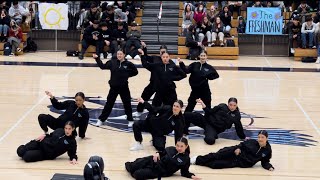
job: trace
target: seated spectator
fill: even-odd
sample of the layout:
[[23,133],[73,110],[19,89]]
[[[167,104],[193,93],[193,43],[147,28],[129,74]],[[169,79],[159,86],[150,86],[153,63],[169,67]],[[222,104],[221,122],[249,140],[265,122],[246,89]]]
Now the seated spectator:
[[134,6],[136,10],[143,9],[143,6],[141,1],[134,1]]
[[[126,59],[132,59],[132,58],[129,54],[130,50],[131,52],[131,47],[133,46],[135,50],[140,49],[141,45],[140,39],[141,35],[141,33],[138,29],[137,31],[137,25],[134,21],[131,26],[131,30],[128,31],[126,35],[127,37],[127,42],[125,48],[126,55],[127,53]],[[140,58],[138,55],[133,58],[136,59],[140,60]]]
[[210,22],[213,23],[214,22],[216,17],[217,17],[219,13],[214,5],[213,5],[209,8],[211,9],[207,12],[207,16]]
[[220,19],[221,20],[223,24],[225,29],[224,28],[224,33],[225,31],[228,35],[230,33],[231,27],[232,13],[229,11],[228,6],[224,6],[222,11],[221,11],[219,15]]
[[118,8],[114,10],[114,21],[117,23],[122,22],[124,26],[125,29],[128,30],[128,26],[127,21],[128,23],[128,18],[126,14],[124,12],[123,13],[121,9]]
[[255,1],[252,7],[263,7],[263,6],[261,2],[262,1]]
[[100,35],[99,28],[99,23],[101,23],[97,20],[94,20],[92,25],[90,25],[85,29],[83,34],[83,38],[81,42],[82,46],[81,51],[79,54],[79,59],[82,60],[85,52],[89,46],[90,45],[96,46],[96,54],[100,54],[99,49],[98,47],[97,49],[97,45],[99,42],[99,33]]
[[133,24],[131,23],[135,20],[136,16],[136,12],[135,5],[133,1],[126,1],[123,3],[123,7],[122,11],[126,13],[124,14],[126,14],[128,18],[128,22],[126,23],[131,24]]
[[269,1],[271,2],[273,7],[278,7],[282,9],[283,11],[285,8],[285,6],[284,1]]
[[89,26],[90,25],[92,25],[95,20],[100,21],[101,13],[98,9],[97,5],[93,3],[90,8],[90,10],[87,10],[86,14],[84,18],[83,27],[85,28]]
[[313,22],[316,23],[320,22],[320,9],[319,9],[316,14],[314,18],[313,17]]
[[212,29],[211,23],[206,16],[203,19],[202,23],[196,28],[199,28],[199,32],[198,37],[199,42],[202,43],[206,35],[207,39],[207,41],[209,45],[207,46],[211,46],[211,41],[212,43],[211,36],[212,38],[211,31],[211,27]]
[[[117,28],[113,30],[112,36],[113,34],[112,40],[111,51],[112,55],[116,54],[116,53],[121,47],[121,49],[125,49],[126,42],[127,40],[127,36],[126,38],[127,31],[124,27],[124,26],[123,22],[119,22]],[[120,45],[120,48],[119,47]]]
[[216,45],[217,37],[218,36],[221,48],[222,47],[224,46],[223,39],[224,41],[224,26],[221,20],[220,21],[220,17],[217,17],[215,22],[213,23],[212,30],[212,45],[211,45],[212,47]]
[[198,7],[196,8],[194,14],[193,18],[194,18],[196,24],[201,24],[201,23],[203,19],[204,16],[205,18],[206,14],[206,10],[204,9],[204,5],[203,3],[199,3]]
[[29,12],[24,8],[20,5],[19,6],[18,1],[13,1],[13,5],[9,8],[9,15],[15,22],[16,20],[17,25],[19,26],[21,25],[23,16],[28,16],[29,14]]
[[273,7],[272,1],[267,1],[265,5],[265,7],[269,8],[272,7]]
[[1,42],[5,42],[7,39],[8,34],[10,26],[10,18],[7,14],[6,10],[4,9],[1,10],[0,21],[0,32]]
[[242,5],[242,1],[228,1],[228,7],[232,15],[233,15],[233,14],[235,10],[238,14],[239,17],[240,13],[240,10]]
[[81,8],[79,19],[77,26],[77,29],[81,29],[83,26],[84,19],[86,14],[90,8],[92,4],[91,2],[87,1],[81,1],[80,4],[80,10]]
[[10,5],[7,4],[7,1],[2,1],[2,3],[0,3],[0,10],[5,9],[7,13],[9,10]]
[[10,56],[17,55],[16,52],[20,52],[22,51],[19,47],[20,42],[21,44],[22,38],[22,30],[13,19],[10,23],[10,27],[8,41],[12,47],[11,53]]
[[238,21],[239,19],[239,24],[237,28],[237,32],[240,33],[245,33],[246,27],[246,23],[243,17],[241,16],[239,16]]
[[183,13],[182,29],[182,35],[185,36],[188,28],[189,28],[189,26],[193,24],[193,21],[194,13],[191,9],[191,4],[189,3],[185,5]]
[[317,59],[316,63],[319,64],[320,62],[320,23],[319,21],[316,25],[315,32],[315,39],[317,46]]
[[112,30],[108,28],[108,24],[105,22],[101,22],[100,25],[101,30],[98,39],[101,41],[99,41],[97,49],[99,49],[99,51],[97,52],[101,53],[96,55],[100,55],[100,59],[104,59],[104,47],[107,46],[109,47],[109,51],[107,53],[107,59],[109,59],[113,56],[111,55],[113,54],[109,53],[111,50],[110,45],[111,47]]
[[297,9],[297,13],[301,16],[301,21],[303,24],[306,20],[306,16],[307,16],[311,15],[309,13],[311,12],[311,8],[307,3],[306,5],[306,1],[301,1],[301,3],[298,7]]
[[294,54],[293,41],[295,41],[297,42],[297,46],[300,47],[301,45],[301,24],[297,15],[296,17],[294,17],[292,21],[289,22],[288,26],[289,42],[290,51],[293,55]]
[[113,30],[113,29],[117,28],[117,25],[114,20],[114,12],[112,7],[111,6],[107,6],[105,11],[103,13],[101,19],[102,22],[106,22],[107,23],[109,28]]
[[309,16],[306,17],[306,22],[303,23],[301,29],[302,44],[302,48],[306,48],[307,41],[307,37],[308,35],[309,48],[316,48],[313,44],[313,40],[316,24],[313,22],[311,17]]

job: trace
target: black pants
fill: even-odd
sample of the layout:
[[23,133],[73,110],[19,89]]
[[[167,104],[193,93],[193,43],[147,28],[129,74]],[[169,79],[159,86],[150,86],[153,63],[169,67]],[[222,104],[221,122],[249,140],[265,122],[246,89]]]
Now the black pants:
[[133,130],[135,139],[137,142],[141,142],[143,141],[142,132],[150,132],[152,136],[153,141],[153,145],[158,151],[162,151],[165,150],[166,138],[166,136],[156,136],[152,134],[152,130],[150,125],[148,121],[150,120],[139,120],[141,121],[136,121],[133,125]]
[[177,94],[175,88],[173,89],[169,89],[162,91],[157,91],[153,100],[152,103],[153,106],[158,107],[162,105],[162,104],[167,105],[168,105],[172,106],[173,104],[177,99]]
[[185,126],[184,133],[187,134],[188,134],[188,128],[190,127],[190,123],[191,123],[204,129],[204,136],[205,134],[204,140],[207,144],[211,145],[214,144],[218,134],[216,130],[212,125],[208,123],[206,119],[202,114],[194,112],[186,112],[184,113],[185,121]]
[[206,155],[202,156],[198,156],[196,160],[196,165],[205,166],[209,167],[213,169],[233,168],[234,167],[241,167],[240,163],[239,163],[238,159],[234,153],[234,151],[235,149],[231,147],[226,147],[228,148],[224,148],[215,153],[210,153]]
[[134,46],[134,49],[139,49],[141,46],[140,40],[134,39],[129,39],[131,40],[127,40],[125,47],[125,51],[127,55],[131,50],[131,46]]
[[293,45],[293,41],[297,41],[297,47],[301,47],[301,35],[299,34],[298,33],[296,38],[293,38],[293,34],[292,34],[290,35],[289,36],[289,48],[294,48]]
[[153,156],[149,156],[145,157],[136,159],[134,162],[126,162],[125,165],[126,169],[132,176],[134,178],[137,180],[141,180],[152,179],[156,178],[161,177],[159,173],[155,167],[155,163],[153,160]]
[[196,99],[201,98],[205,105],[209,108],[211,108],[211,92],[208,86],[204,88],[196,88],[192,89],[192,90],[188,99],[188,104],[185,110],[185,112],[191,112],[193,111],[195,106],[196,106]]
[[105,105],[101,115],[99,117],[100,120],[104,122],[109,116],[111,112],[117,97],[119,94],[122,101],[124,107],[125,113],[127,116],[127,120],[129,121],[133,121],[131,103],[131,98],[130,91],[128,86],[124,86],[122,87],[110,87],[109,93],[107,97],[107,101]]
[[125,48],[126,42],[127,41],[120,41],[114,40],[111,42],[111,46],[110,53],[114,54],[115,53],[119,50],[119,47],[118,47],[120,44],[120,48],[123,49]]
[[26,162],[32,162],[41,161],[47,159],[45,156],[45,153],[41,150],[40,143],[41,142],[33,140],[28,143],[24,145],[20,145],[17,149],[17,153],[19,157],[20,157]]
[[58,128],[62,128],[64,127],[64,123],[63,123],[58,119],[48,114],[40,114],[38,117],[38,121],[40,126],[43,131],[48,132],[48,127],[54,130]]
[[99,41],[87,41],[84,39],[83,38],[81,42],[82,46],[81,52],[82,56],[90,45],[96,46],[96,50],[97,54],[99,53],[98,50],[99,45],[97,45],[101,42]]
[[[150,82],[144,89],[142,93],[141,97],[144,101],[148,101],[155,92],[155,89],[152,81],[150,81]],[[144,109],[144,105],[141,103],[139,103],[137,107],[137,111],[139,112],[143,112]]]
[[99,57],[100,53],[104,53],[104,46],[106,46],[105,42],[100,40],[100,41],[97,42],[96,53]]

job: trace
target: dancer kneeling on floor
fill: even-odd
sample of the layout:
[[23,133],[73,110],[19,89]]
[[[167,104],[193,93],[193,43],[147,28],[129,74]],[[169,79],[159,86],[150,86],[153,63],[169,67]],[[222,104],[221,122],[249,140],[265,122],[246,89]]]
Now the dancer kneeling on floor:
[[193,179],[200,179],[200,178],[189,172],[190,162],[190,158],[189,156],[190,152],[190,148],[188,144],[188,139],[181,137],[176,143],[176,147],[171,146],[160,152],[158,152],[154,155],[136,159],[134,162],[126,162],[125,165],[126,170],[132,175],[132,177],[138,180],[152,179],[156,178],[167,177],[171,176],[180,169],[182,176]]
[[248,168],[254,166],[257,162],[261,161],[262,167],[267,170],[272,171],[274,170],[274,167],[270,164],[270,160],[272,156],[272,150],[270,145],[268,141],[268,135],[267,131],[263,130],[258,133],[258,140],[251,139],[240,143],[239,145],[229,147],[221,148],[218,152],[214,153],[210,153],[206,155],[202,156],[196,156],[191,159],[191,164],[197,164],[195,165],[206,166],[214,169],[233,168],[233,167]]
[[70,164],[77,164],[77,157],[76,153],[77,149],[77,144],[75,138],[74,132],[75,126],[72,121],[67,121],[64,128],[59,128],[54,131],[50,134],[44,134],[34,140],[32,140],[28,143],[24,145],[19,146],[17,150],[18,156],[22,158],[26,162],[33,162],[45,160],[52,160],[61,155],[67,152],[70,159]]
[[176,100],[172,106],[167,105],[163,105],[159,107],[153,107],[147,102],[140,98],[138,103],[143,103],[146,108],[149,112],[148,116],[147,116],[146,120],[142,120],[136,121],[133,125],[134,138],[137,142],[130,150],[132,151],[141,150],[143,149],[142,140],[143,140],[142,136],[142,132],[151,132],[153,145],[158,151],[163,151],[165,148],[166,140],[166,136],[174,130],[175,142],[177,142],[179,138],[183,137],[183,131],[185,124],[183,115],[181,111],[184,103],[180,100]]
[[204,140],[207,144],[211,145],[215,143],[215,141],[218,137],[218,134],[225,131],[226,129],[230,129],[234,123],[237,134],[240,139],[245,139],[246,137],[244,133],[243,128],[241,121],[241,117],[240,112],[237,105],[237,98],[230,98],[228,101],[228,105],[223,103],[220,104],[211,109],[208,108],[201,99],[197,99],[197,102],[201,104],[203,109],[205,113],[204,116],[202,114],[194,112],[185,112],[184,114],[186,126],[183,133],[188,134],[188,129],[191,123],[204,129],[204,136],[205,134]]
[[[58,128],[64,128],[65,124],[67,121],[71,121],[75,124],[75,128],[79,127],[79,135],[83,140],[85,137],[85,135],[87,128],[89,120],[89,113],[87,109],[84,104],[85,98],[85,96],[83,92],[78,92],[75,96],[75,100],[68,100],[63,102],[59,102],[52,94],[51,92],[47,91],[44,92],[50,97],[50,100],[53,107],[58,110],[65,110],[65,112],[57,118],[54,117],[48,114],[40,114],[38,117],[38,121],[40,125],[40,126],[45,133],[48,133],[48,127],[49,127],[54,130]],[[75,131],[75,135],[77,135],[76,133]]]

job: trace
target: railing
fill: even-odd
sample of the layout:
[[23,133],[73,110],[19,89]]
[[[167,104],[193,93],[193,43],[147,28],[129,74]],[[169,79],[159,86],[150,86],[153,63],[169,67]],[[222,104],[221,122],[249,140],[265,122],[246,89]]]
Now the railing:
[[161,23],[162,11],[162,1],[160,1],[160,7],[157,20],[157,32],[158,42],[160,42],[159,35],[159,24]]

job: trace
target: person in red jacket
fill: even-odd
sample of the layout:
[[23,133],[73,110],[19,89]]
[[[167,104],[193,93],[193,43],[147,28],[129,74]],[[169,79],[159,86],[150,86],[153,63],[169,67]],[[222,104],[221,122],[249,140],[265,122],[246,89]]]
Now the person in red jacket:
[[15,55],[16,52],[20,52],[22,51],[19,47],[19,45],[22,40],[22,32],[21,28],[17,25],[15,21],[11,21],[10,24],[9,36],[8,41],[12,47],[12,49],[11,56]]

